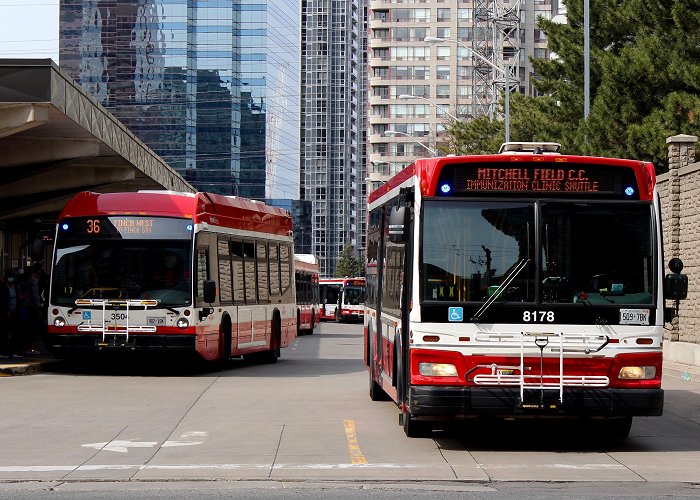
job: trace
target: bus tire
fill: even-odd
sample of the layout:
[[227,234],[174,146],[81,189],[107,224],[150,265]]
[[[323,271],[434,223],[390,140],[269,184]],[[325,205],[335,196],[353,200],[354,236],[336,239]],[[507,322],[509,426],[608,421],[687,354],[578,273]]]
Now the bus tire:
[[369,395],[371,401],[385,401],[389,400],[389,396],[387,394],[383,389],[380,384],[376,382],[375,377],[375,373],[373,355],[374,350],[372,346],[372,340],[370,335],[368,343],[369,343],[369,352],[368,356],[369,366]]
[[276,363],[281,354],[281,323],[280,314],[277,310],[273,313],[273,317],[271,325],[271,339],[270,350],[263,353],[263,362],[271,364]]
[[402,406],[403,409],[400,415],[400,423],[403,427],[405,435],[410,438],[421,438],[430,436],[433,428],[429,422],[421,421],[415,419],[408,410],[404,403]]
[[311,315],[311,317],[310,328],[308,332],[309,334],[313,334],[314,333],[315,323],[315,312],[312,308]]
[[296,333],[297,337],[301,336],[302,335],[301,324],[301,314],[299,309],[297,309],[296,324]]
[[629,415],[624,417],[616,417],[608,419],[604,422],[604,428],[602,433],[607,437],[613,440],[619,440],[626,439],[629,435],[631,428],[633,418]]

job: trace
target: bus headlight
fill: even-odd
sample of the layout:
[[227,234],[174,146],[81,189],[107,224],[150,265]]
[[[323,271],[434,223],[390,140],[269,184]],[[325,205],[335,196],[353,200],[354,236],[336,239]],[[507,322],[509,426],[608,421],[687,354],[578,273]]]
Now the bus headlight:
[[653,379],[656,375],[656,366],[626,366],[621,368],[618,376],[620,379],[633,380],[646,380]]
[[433,363],[423,362],[418,365],[419,373],[424,376],[433,376],[454,377],[458,376],[456,366],[452,364],[442,363]]
[[64,318],[59,316],[55,318],[53,323],[55,327],[60,328],[64,327],[66,323],[65,319]]
[[181,318],[177,320],[177,327],[181,329],[186,329],[188,326],[189,328],[189,322],[188,320],[184,318]]

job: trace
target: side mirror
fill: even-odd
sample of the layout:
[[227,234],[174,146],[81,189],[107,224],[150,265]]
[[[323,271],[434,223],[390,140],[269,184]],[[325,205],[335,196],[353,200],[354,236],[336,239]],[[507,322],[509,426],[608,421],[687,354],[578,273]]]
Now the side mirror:
[[403,243],[408,240],[409,218],[410,213],[408,207],[393,207],[389,216],[389,241],[393,243]]
[[[216,299],[216,282],[212,280],[206,280],[203,285],[203,300],[211,306]],[[203,307],[199,312],[199,320],[202,321],[207,317],[213,312],[213,307]]]
[[211,304],[215,302],[216,298],[216,285],[215,281],[211,280],[207,280],[204,282],[203,295],[203,299],[205,303]]
[[681,273],[683,266],[682,260],[678,258],[674,258],[670,260],[668,265],[673,274],[666,274],[664,281],[664,299],[680,301],[687,298],[688,288],[688,276]]

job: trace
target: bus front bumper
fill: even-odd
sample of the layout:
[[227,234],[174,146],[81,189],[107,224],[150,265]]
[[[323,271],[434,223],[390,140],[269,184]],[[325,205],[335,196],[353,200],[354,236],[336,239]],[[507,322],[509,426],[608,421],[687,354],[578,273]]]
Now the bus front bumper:
[[47,348],[58,357],[102,351],[148,351],[167,352],[171,351],[184,352],[196,352],[196,337],[192,335],[129,335],[128,339],[123,335],[107,335],[103,338],[102,334],[77,334],[65,335],[47,334],[46,339]]
[[662,416],[664,397],[664,391],[660,389],[617,389],[613,388],[595,389],[565,389],[563,393],[563,402],[559,400],[559,391],[526,390],[522,402],[519,387],[457,387],[411,386],[409,393],[409,411],[416,417],[453,418],[483,416],[511,417],[544,416],[601,417],[634,416]]

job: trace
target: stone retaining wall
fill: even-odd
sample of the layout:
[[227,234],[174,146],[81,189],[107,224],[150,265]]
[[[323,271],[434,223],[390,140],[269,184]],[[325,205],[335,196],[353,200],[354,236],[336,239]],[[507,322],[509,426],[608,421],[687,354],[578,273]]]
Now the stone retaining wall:
[[[684,351],[696,353],[700,350],[700,162],[696,162],[696,147],[698,136],[679,135],[667,138],[669,165],[669,172],[658,176],[657,185],[661,203],[664,245],[664,255],[665,265],[672,257],[680,257],[684,264],[683,273],[689,276],[689,289],[688,298],[681,302],[679,317],[674,322],[673,330],[665,332],[665,339],[673,343],[688,344],[684,350],[679,345],[665,351],[680,353]],[[687,362],[697,356],[693,355],[677,361]],[[666,265],[665,273],[669,272]]]

